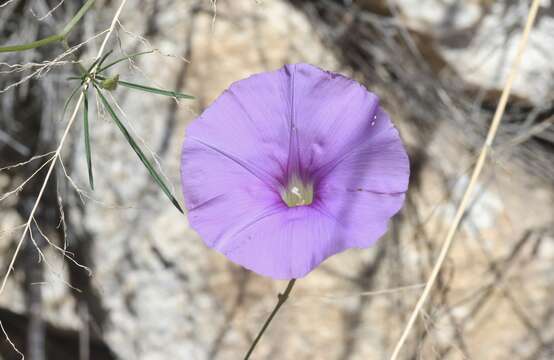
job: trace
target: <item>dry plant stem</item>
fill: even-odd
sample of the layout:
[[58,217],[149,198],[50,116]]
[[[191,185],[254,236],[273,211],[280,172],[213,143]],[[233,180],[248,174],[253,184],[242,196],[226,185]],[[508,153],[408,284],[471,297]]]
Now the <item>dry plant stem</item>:
[[452,244],[454,236],[469,203],[477,181],[482,171],[485,161],[490,150],[503,116],[511,90],[513,82],[518,71],[524,51],[527,45],[529,35],[536,17],[539,8],[540,0],[533,0],[526,22],[523,35],[518,45],[516,56],[504,87],[484,144],[472,174],[471,179],[464,193],[455,215],[442,246],[437,260],[432,270],[422,294],[419,299],[407,323],[401,336],[394,349],[391,360],[396,360],[404,344],[415,321],[429,296],[432,289],[450,248]]
[[[64,144],[71,127],[78,113],[80,106],[84,99],[84,93],[82,92],[76,103],[73,111],[55,152],[44,181],[39,192],[24,228],[23,232],[19,240],[7,270],[2,281],[0,288],[0,297],[3,292],[7,283],[8,278],[12,271],[17,257],[22,247],[25,237],[28,233],[36,211],[39,205],[50,177],[56,164],[59,159]],[[122,0],[120,5],[115,14],[109,29],[105,37],[97,54],[96,59],[101,57],[107,44],[107,42],[114,30],[123,8],[127,0]],[[82,85],[86,88],[89,84],[89,80]],[[95,73],[97,69],[96,66],[92,69],[91,73]]]
[[25,358],[24,354],[19,351],[18,349],[9,337],[6,331],[3,326],[2,322],[0,320],[0,329],[5,337],[6,340],[10,345],[15,352],[19,355],[20,355],[22,360]]
[[282,305],[285,303],[289,296],[295,283],[296,279],[289,280],[289,282],[284,292],[278,295],[278,301],[275,307],[258,334],[249,349],[245,356],[244,360],[248,360],[253,352],[257,344],[263,335],[265,331],[276,314]]

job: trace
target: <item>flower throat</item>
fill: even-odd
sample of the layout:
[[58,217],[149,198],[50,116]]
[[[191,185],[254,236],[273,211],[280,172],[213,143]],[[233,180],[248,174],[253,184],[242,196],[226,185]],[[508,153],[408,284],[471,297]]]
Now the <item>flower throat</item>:
[[293,176],[281,193],[281,197],[284,203],[289,207],[293,207],[309,205],[313,202],[313,184],[304,182],[296,176]]

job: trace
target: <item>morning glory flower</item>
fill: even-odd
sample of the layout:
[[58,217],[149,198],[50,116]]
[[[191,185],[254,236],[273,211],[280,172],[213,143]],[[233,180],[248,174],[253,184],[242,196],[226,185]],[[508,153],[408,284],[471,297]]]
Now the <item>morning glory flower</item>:
[[308,64],[287,65],[276,71],[260,73],[234,83],[217,98],[187,129],[182,151],[181,170],[182,187],[190,224],[208,246],[220,252],[234,262],[257,273],[277,279],[293,279],[303,277],[329,257],[350,248],[364,248],[373,244],[386,232],[389,219],[402,208],[408,185],[409,161],[398,133],[387,115],[379,105],[379,98],[355,81],[341,75],[325,71]]

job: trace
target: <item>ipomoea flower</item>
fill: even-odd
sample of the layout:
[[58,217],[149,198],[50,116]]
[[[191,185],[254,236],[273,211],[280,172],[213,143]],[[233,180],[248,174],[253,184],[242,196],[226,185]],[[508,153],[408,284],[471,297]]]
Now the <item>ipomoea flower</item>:
[[408,185],[409,161],[397,131],[379,104],[378,97],[353,80],[306,64],[287,65],[276,71],[260,73],[234,83],[188,127],[182,152],[181,169],[182,186],[190,223],[208,246],[222,253],[231,260],[257,273],[279,279],[302,278],[328,257],[350,248],[363,248],[372,245],[386,232],[388,220],[402,207]]

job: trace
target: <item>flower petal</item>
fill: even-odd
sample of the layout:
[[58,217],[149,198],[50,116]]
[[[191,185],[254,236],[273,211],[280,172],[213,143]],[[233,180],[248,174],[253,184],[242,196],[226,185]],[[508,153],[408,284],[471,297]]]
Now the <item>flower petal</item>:
[[333,238],[339,238],[346,242],[348,247],[354,247],[365,248],[372,245],[386,232],[389,219],[400,210],[404,202],[405,197],[405,193],[389,194],[380,194],[371,192],[359,191],[343,191],[338,190],[330,192],[328,188],[327,191],[318,193],[321,199],[319,206],[328,217],[334,218],[339,226]]
[[257,273],[277,279],[297,279],[305,276],[329,257],[350,248],[365,248],[374,244],[387,230],[388,221],[401,207],[404,201],[404,194],[390,195],[367,193],[326,194],[326,200],[313,205],[279,210],[263,217],[245,227],[223,246],[218,248],[227,258],[240,265]]
[[239,163],[223,155],[218,151],[192,139],[186,139],[182,151],[181,173],[182,187],[190,224],[202,237],[205,243],[210,247],[219,246],[238,228],[256,219],[261,215],[277,206],[282,207],[282,202],[278,194],[260,178],[253,176],[251,172]]
[[378,107],[378,100],[377,96],[369,92],[360,84],[341,75],[325,71],[309,64],[295,64],[286,67],[292,78],[293,84],[292,95],[293,99],[292,126],[293,135],[298,137],[298,153],[300,157],[300,168],[307,170],[317,169],[331,160],[341,157],[347,152],[358,144],[368,140],[378,132],[379,128],[372,126]]
[[211,147],[240,161],[259,177],[265,178],[267,182],[276,182],[281,184],[285,181],[282,177],[287,163],[288,149],[284,144],[288,144],[289,138],[289,78],[282,70],[254,75],[248,78],[234,83],[205,110],[203,114],[188,127],[186,136],[207,144]]
[[320,168],[313,175],[320,179],[317,185],[317,191],[325,191],[329,192],[338,191],[359,191],[392,194],[403,193],[407,191],[410,171],[409,160],[397,130],[393,126],[388,117],[380,108],[375,121],[376,135],[369,140],[353,148],[342,157],[336,158]]
[[328,257],[345,249],[347,245],[342,241],[333,237],[337,232],[337,225],[334,220],[321,214],[316,208],[305,206],[300,207],[288,208],[259,220],[236,234],[235,238],[222,251],[229,259],[257,273],[277,279],[290,279],[303,277]]

